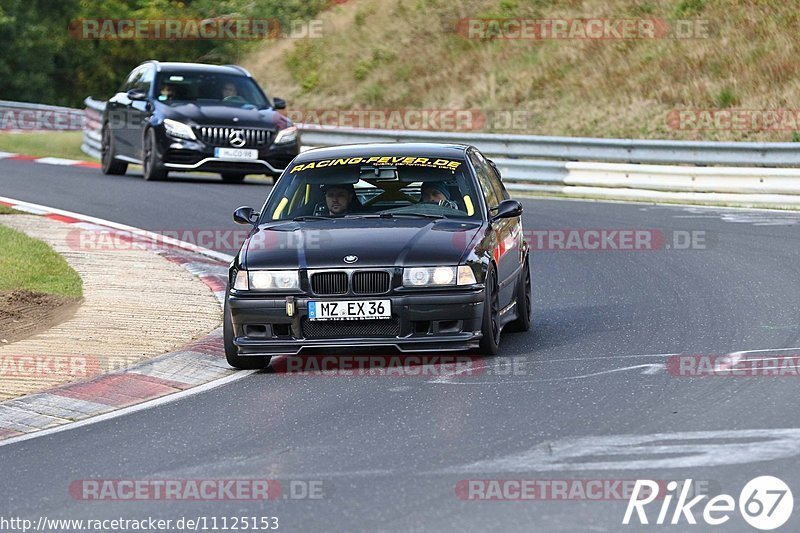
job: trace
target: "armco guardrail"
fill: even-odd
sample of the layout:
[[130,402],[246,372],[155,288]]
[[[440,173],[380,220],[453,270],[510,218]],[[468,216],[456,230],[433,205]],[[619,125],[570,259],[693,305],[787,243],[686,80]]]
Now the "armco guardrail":
[[[436,142],[473,144],[496,161],[509,190],[524,193],[559,193],[564,195],[663,201],[707,202],[768,207],[800,207],[800,168],[777,168],[782,167],[800,167],[800,143],[751,143],[605,139],[370,129],[299,125],[304,145],[323,146],[372,142]],[[95,157],[100,155],[100,117],[105,103],[87,98],[83,151]]]
[[105,108],[105,102],[92,99],[93,98],[89,97],[84,100],[86,107],[85,112],[86,118],[83,138],[82,151],[94,158],[100,159],[102,147],[101,130],[102,126],[101,119],[101,115]]
[[629,163],[713,165],[738,166],[800,166],[800,143],[713,142],[650,140],[607,139],[474,133],[362,129],[358,128],[339,128],[320,126],[306,126],[301,128],[304,142],[315,146],[372,142],[443,142],[473,144],[488,154],[505,157]]
[[61,131],[79,131],[84,129],[84,112],[80,109],[23,102],[16,102],[0,100],[0,131],[46,131],[50,130]]

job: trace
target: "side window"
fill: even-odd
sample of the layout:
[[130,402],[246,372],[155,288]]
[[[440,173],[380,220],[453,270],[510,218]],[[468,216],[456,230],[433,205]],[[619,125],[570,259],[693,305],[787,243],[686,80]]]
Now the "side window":
[[506,190],[502,182],[496,172],[495,173],[493,168],[491,174],[494,187],[496,193],[500,201],[502,201],[510,198],[510,196]]
[[491,172],[492,180],[496,193],[501,201],[506,200],[511,198],[505,187],[500,177],[499,172],[495,167],[494,164],[486,160],[490,168]]
[[126,80],[121,87],[119,92],[126,92],[134,88],[135,81],[138,76],[140,68],[135,68],[129,75]]
[[154,78],[154,68],[149,65],[144,67],[143,66],[143,71],[136,81],[136,85],[135,88],[143,91],[149,94],[150,88],[153,82]]
[[489,209],[496,208],[500,200],[493,182],[496,178],[491,168],[482,156],[478,152],[472,151],[469,155],[470,160],[475,168],[479,183]]

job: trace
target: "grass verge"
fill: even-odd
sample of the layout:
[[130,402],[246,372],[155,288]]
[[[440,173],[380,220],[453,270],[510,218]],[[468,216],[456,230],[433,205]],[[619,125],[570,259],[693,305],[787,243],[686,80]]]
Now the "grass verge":
[[45,243],[4,226],[0,225],[0,292],[20,290],[78,298],[82,297],[82,281],[80,277],[57,252]]
[[0,133],[0,151],[15,153],[39,157],[53,157],[91,161],[96,161],[81,151],[82,137],[82,132],[76,131],[63,132],[57,131],[47,132]]

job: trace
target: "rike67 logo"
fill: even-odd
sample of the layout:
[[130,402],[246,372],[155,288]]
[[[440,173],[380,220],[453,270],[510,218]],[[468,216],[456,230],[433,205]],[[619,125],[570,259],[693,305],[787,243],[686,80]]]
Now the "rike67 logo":
[[[732,495],[720,494],[707,501],[704,506],[698,505],[709,496],[703,493],[688,500],[693,480],[687,479],[681,486],[678,494],[679,484],[673,480],[667,486],[667,493],[660,501],[660,508],[656,519],[652,523],[652,513],[649,519],[645,508],[659,497],[658,482],[650,480],[637,480],[627,506],[622,523],[627,526],[632,523],[662,525],[669,524],[674,525],[681,524],[698,525],[695,513],[701,512],[703,522],[708,525],[715,526],[724,524],[730,520],[738,505],[738,510],[744,520],[751,526],[760,530],[774,530],[785,524],[791,516],[794,504],[791,490],[781,479],[771,476],[760,476],[749,481],[740,492],[737,502]],[[677,500],[673,509],[671,507],[676,495]]]

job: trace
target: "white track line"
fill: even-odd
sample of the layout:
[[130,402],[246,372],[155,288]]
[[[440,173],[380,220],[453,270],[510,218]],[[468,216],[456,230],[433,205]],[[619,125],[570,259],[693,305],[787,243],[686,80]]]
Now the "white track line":
[[[173,402],[247,377],[256,371],[239,371],[232,375],[165,396],[113,411],[100,415],[90,417],[81,421],[68,423],[52,428],[33,432],[0,441],[0,447],[7,445],[53,434],[123,416],[127,414]],[[0,196],[0,201],[28,208],[33,212],[58,214],[120,230],[135,232],[166,243],[228,262],[234,260],[232,256],[175,239],[167,238],[152,232],[94,217],[82,214]]]
[[668,203],[662,203],[652,200],[643,200],[637,201],[629,200],[598,198],[576,198],[555,196],[539,195],[532,193],[527,193],[517,197],[519,199],[549,200],[578,202],[599,203],[637,205],[641,207],[684,208],[696,208],[712,210],[726,210],[749,211],[791,214],[797,215],[798,209],[777,209],[735,206],[725,206],[698,204]]
[[205,255],[222,261],[229,262],[233,261],[233,256],[202,247],[183,241],[160,235],[156,233],[126,225],[82,214],[41,205],[0,196],[0,201],[14,204],[32,209],[40,212],[58,214],[124,231],[134,232],[138,235],[143,235],[157,242],[161,242]]

